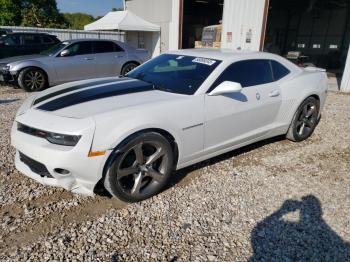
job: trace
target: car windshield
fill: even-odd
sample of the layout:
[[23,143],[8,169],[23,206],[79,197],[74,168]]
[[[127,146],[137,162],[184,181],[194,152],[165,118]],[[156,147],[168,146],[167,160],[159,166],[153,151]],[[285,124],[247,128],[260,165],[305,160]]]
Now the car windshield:
[[153,84],[155,89],[158,89],[163,91],[189,95],[193,95],[207,78],[221,62],[221,61],[213,59],[198,57],[169,54],[163,54],[140,66],[127,74],[127,77],[141,80]]
[[18,35],[5,35],[7,36],[2,36],[0,39],[0,40],[3,44],[11,46],[14,45],[19,45],[20,43],[20,39]]
[[59,43],[46,50],[41,52],[40,54],[45,55],[51,56],[54,55],[68,45],[69,45],[69,42],[62,42],[60,43]]

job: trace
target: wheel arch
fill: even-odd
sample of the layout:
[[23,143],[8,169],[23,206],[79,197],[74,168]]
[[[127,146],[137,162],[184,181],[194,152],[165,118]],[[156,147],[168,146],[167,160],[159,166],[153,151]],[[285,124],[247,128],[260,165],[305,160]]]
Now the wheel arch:
[[122,65],[122,70],[127,64],[134,63],[138,65],[138,67],[141,63],[142,62],[133,59],[134,60],[130,60],[126,62]]
[[[320,97],[316,94],[309,94],[308,96],[304,97],[304,98],[299,104],[293,115],[293,117],[289,125],[288,130],[286,134],[286,138],[292,141],[297,142],[303,141],[303,140],[309,138],[307,137],[311,136],[314,130],[317,126],[319,122],[321,114],[321,108],[320,101],[321,103]],[[312,131],[310,135],[305,138],[301,140],[298,140],[298,138],[295,138],[294,132],[292,128],[296,117],[298,114],[304,103],[311,98],[315,99],[318,104],[318,110],[319,110],[316,122],[316,125],[314,126]]]
[[320,99],[319,95],[315,94],[313,94],[307,97],[302,101],[305,101],[308,97],[312,97],[319,101],[320,101]]
[[49,75],[47,71],[43,68],[37,65],[28,65],[24,66],[19,69],[18,68],[17,78],[19,74],[24,70],[30,68],[38,69],[44,73],[47,79],[48,83],[50,83]]
[[300,107],[304,102],[306,100],[311,97],[316,99],[319,103],[320,102],[320,98],[319,95],[318,95],[314,93],[312,93],[305,95],[301,100],[296,103],[295,108],[293,111],[292,118],[290,121],[291,123],[295,115]]
[[131,140],[143,133],[152,132],[158,133],[165,137],[167,139],[171,146],[173,151],[174,157],[174,164],[173,162],[174,167],[177,165],[178,161],[179,154],[179,150],[177,142],[174,136],[170,132],[160,128],[146,128],[135,132],[131,134],[125,138],[119,143],[115,146],[105,162],[104,167],[103,165],[102,175],[101,179],[96,183],[94,191],[95,192],[99,190],[100,190],[101,185],[103,188],[103,182],[106,176],[107,172],[116,156],[120,153],[120,148],[121,148]]

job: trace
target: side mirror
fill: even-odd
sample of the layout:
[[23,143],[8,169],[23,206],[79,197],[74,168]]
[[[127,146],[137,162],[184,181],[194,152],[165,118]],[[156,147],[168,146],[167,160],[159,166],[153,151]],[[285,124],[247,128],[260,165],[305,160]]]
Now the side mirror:
[[72,53],[67,49],[65,50],[63,50],[60,54],[61,57],[66,57],[70,55]]
[[213,90],[208,94],[211,96],[216,96],[231,93],[238,93],[242,91],[242,87],[240,83],[227,81],[225,81],[220,84]]

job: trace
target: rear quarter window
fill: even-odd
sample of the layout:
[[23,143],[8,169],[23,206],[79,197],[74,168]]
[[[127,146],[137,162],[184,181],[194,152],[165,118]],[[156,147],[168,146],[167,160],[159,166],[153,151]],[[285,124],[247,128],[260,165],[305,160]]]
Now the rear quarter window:
[[36,45],[41,44],[41,40],[40,36],[34,35],[23,35],[22,37],[24,45]]
[[124,49],[120,47],[120,46],[115,43],[113,43],[114,45],[114,51],[117,52],[123,52],[124,50]]
[[290,72],[291,71],[284,66],[278,62],[273,60],[271,60],[271,65],[273,73],[274,80],[277,81],[283,78],[289,74]]
[[94,49],[94,53],[107,53],[114,52],[114,47],[113,42],[107,41],[96,41],[94,42],[93,43]]
[[53,38],[47,36],[43,36],[42,39],[43,39],[43,43],[45,44],[49,44],[54,43],[54,42]]

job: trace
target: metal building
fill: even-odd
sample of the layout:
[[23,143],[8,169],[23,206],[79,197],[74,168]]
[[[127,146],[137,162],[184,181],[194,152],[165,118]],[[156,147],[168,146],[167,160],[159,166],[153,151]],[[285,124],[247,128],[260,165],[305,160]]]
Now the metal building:
[[203,27],[222,23],[221,48],[227,48],[247,50],[261,50],[277,53],[283,56],[296,55],[296,59],[304,59],[318,67],[326,68],[328,72],[340,81],[343,76],[341,88],[345,91],[350,91],[350,63],[350,59],[347,60],[350,40],[350,0],[219,0],[130,0],[126,2],[128,9],[147,20],[161,26],[161,35],[159,43],[159,53],[173,49],[194,47],[195,41],[201,40]]

